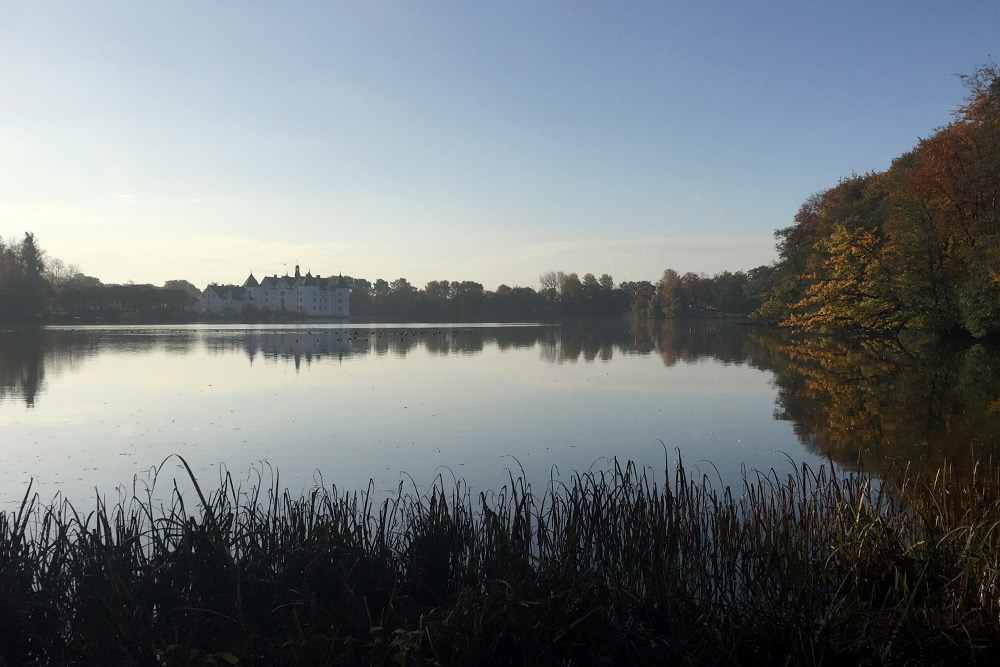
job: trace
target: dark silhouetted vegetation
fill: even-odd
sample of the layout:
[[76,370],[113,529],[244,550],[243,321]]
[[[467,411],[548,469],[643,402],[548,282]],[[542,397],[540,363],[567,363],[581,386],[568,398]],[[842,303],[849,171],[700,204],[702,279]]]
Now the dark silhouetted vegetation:
[[[746,317],[761,305],[760,276],[772,271],[768,266],[745,272],[723,272],[712,277],[688,272],[673,282],[666,277],[678,274],[668,269],[659,282],[625,282],[616,286],[610,275],[585,274],[581,280],[576,273],[550,272],[540,276],[540,289],[502,285],[492,292],[476,281],[431,281],[419,289],[403,277],[392,281],[345,277],[351,289],[351,316],[388,321],[420,321],[497,322],[559,320],[576,318],[665,317]],[[247,322],[285,321],[298,315],[248,309],[239,316],[194,315],[193,304],[201,292],[187,280],[169,280],[161,287],[145,284],[107,284],[56,258],[45,258],[28,233],[23,244],[0,245],[0,322],[97,323],[143,323],[230,319]]]
[[[762,305],[763,291],[774,268],[759,267],[748,272],[723,272],[713,276],[688,272],[682,276],[668,268],[656,285],[647,281],[615,283],[609,273],[603,275],[549,272],[540,276],[540,289],[502,285],[492,292],[476,281],[435,280],[418,289],[403,277],[390,281],[345,277],[351,292],[351,317],[389,321],[413,321],[500,322],[635,317],[746,317]],[[193,306],[201,291],[186,279],[169,280],[161,287],[145,284],[107,284],[56,258],[46,258],[29,232],[21,244],[0,244],[0,323],[147,323],[193,321],[202,319],[253,322],[288,321],[301,315],[248,309],[239,315],[194,314]]]
[[32,234],[26,233],[21,243],[0,241],[0,324],[28,322],[39,321],[45,308],[48,286],[44,277],[45,266],[41,251],[38,247]]
[[114,324],[119,323],[178,322],[192,320],[191,309],[195,300],[187,281],[168,281],[166,286],[161,287],[145,284],[104,284],[97,279],[79,273],[52,285],[52,299],[49,319],[54,322],[89,323],[97,322]]
[[682,465],[667,480],[617,463],[610,471],[579,475],[536,496],[521,478],[495,493],[473,497],[462,484],[449,491],[439,484],[423,497],[402,494],[377,506],[367,495],[320,488],[301,498],[257,488],[244,491],[226,476],[220,489],[206,498],[195,481],[193,498],[175,492],[170,507],[154,507],[150,495],[82,514],[66,501],[46,508],[28,495],[17,511],[0,513],[0,660],[5,664],[153,664],[327,665],[350,664],[649,664],[745,665],[778,664],[984,664],[1000,649],[1000,477],[993,467],[956,478],[947,467],[923,476],[894,475],[881,485],[863,475],[838,475],[828,469],[749,475],[740,490],[714,489],[709,481],[688,479]]
[[674,283],[667,282],[666,275],[678,275],[669,269],[656,285],[647,281],[615,283],[609,274],[595,275],[589,272],[581,278],[576,273],[550,272],[540,275],[540,288],[499,286],[495,291],[485,290],[482,284],[471,281],[431,281],[421,290],[402,278],[389,282],[380,278],[373,283],[363,278],[351,278],[351,315],[358,318],[367,317],[391,321],[523,321],[611,318],[634,316],[654,318],[673,317],[746,317],[761,305],[758,277],[771,271],[770,267],[761,267],[748,272],[723,272],[711,277],[703,274],[686,273]]
[[97,278],[83,274],[75,265],[65,263],[57,258],[49,258],[31,233],[27,233],[20,243],[0,241],[0,324],[177,322],[191,319],[191,308],[199,292],[192,284],[184,280],[169,281],[163,286],[128,284],[104,284]]

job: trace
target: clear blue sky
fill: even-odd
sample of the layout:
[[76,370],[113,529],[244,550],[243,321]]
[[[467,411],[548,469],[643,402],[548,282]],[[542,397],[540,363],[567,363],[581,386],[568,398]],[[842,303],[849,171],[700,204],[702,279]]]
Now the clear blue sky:
[[772,231],[788,225],[802,201],[854,172],[878,171],[948,121],[966,91],[957,77],[1000,55],[1000,2],[508,2],[256,2],[212,1],[41,2],[0,0],[0,231],[6,239],[32,230],[47,252],[107,282],[241,282],[252,269],[259,278],[301,264],[303,271],[425,282],[439,278],[536,287],[545,271],[609,273],[617,280],[656,280],[665,268],[708,273],[748,268],[774,260]]

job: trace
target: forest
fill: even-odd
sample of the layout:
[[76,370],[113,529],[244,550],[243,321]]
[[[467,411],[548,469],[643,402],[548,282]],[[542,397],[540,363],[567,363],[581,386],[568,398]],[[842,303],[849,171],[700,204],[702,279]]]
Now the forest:
[[801,331],[845,332],[870,335],[890,335],[908,328],[961,337],[994,337],[1000,334],[1000,80],[996,64],[988,64],[963,78],[971,91],[963,104],[955,110],[953,121],[919,142],[913,150],[895,159],[887,171],[852,176],[807,199],[795,217],[793,225],[776,231],[779,255],[755,318],[758,322],[783,325]]

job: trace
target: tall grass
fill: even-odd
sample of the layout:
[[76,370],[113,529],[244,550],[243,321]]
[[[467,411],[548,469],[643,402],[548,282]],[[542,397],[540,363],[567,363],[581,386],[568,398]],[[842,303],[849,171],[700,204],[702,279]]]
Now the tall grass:
[[319,488],[300,498],[258,485],[243,491],[229,475],[207,496],[193,477],[196,502],[174,489],[169,506],[154,506],[151,492],[82,514],[67,502],[43,506],[29,492],[17,511],[0,513],[0,665],[45,664],[198,665],[221,664],[511,664],[975,664],[988,661],[1000,647],[1000,471],[987,465],[960,479],[947,467],[929,475],[894,475],[879,484],[867,476],[803,467],[790,475],[747,473],[741,489],[713,489],[706,479],[690,479],[681,463],[660,481],[648,470],[617,463],[608,471],[574,475],[566,484],[554,481],[539,495],[517,476],[496,493],[473,495],[461,482],[449,489],[440,481],[425,495],[403,493],[374,505],[371,493]]

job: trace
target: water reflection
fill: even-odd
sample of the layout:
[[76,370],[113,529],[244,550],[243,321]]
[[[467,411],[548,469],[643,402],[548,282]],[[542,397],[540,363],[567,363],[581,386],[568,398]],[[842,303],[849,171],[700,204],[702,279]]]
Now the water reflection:
[[500,351],[540,347],[543,358],[552,362],[575,361],[582,356],[588,361],[612,359],[613,347],[621,351],[632,351],[628,346],[627,326],[619,322],[610,324],[568,327],[543,326],[381,327],[374,329],[352,327],[320,328],[214,330],[206,332],[203,337],[207,350],[216,353],[242,352],[251,363],[259,357],[292,362],[297,366],[331,357],[341,358],[369,355],[403,358],[417,351],[431,355],[476,354],[493,345]]
[[0,331],[0,401],[21,400],[29,407],[33,407],[47,385],[47,379],[58,378],[63,372],[76,370],[86,360],[111,351],[124,354],[142,354],[160,350],[175,354],[186,354],[192,351],[197,342],[190,331],[177,330],[106,328],[56,328]]
[[11,398],[24,401],[28,407],[34,406],[36,397],[42,388],[45,375],[46,337],[22,332],[2,332],[0,336],[0,401]]
[[961,469],[969,466],[978,456],[1000,453],[1000,355],[981,344],[970,347],[941,346],[929,340],[848,342],[822,338],[799,340],[793,343],[756,330],[751,336],[768,355],[768,367],[774,374],[778,390],[776,418],[792,421],[799,439],[815,452],[848,465],[878,470],[888,462],[896,465],[933,464],[949,458]]
[[713,358],[728,363],[746,363],[751,356],[745,328],[730,323],[713,321],[625,322],[617,321],[581,322],[559,326],[391,327],[368,329],[358,327],[224,330],[208,330],[202,338],[210,351],[220,353],[243,352],[251,363],[258,357],[287,360],[298,365],[327,358],[366,355],[404,357],[417,351],[432,355],[475,354],[492,345],[501,350],[539,348],[542,359],[552,363],[610,361],[617,355],[660,355],[665,365],[671,366],[679,362],[692,363],[701,358]]
[[155,351],[171,355],[186,355],[200,349],[214,355],[243,355],[251,366],[259,359],[292,365],[297,369],[331,361],[342,363],[367,356],[404,358],[418,352],[425,356],[476,355],[488,348],[504,351],[537,349],[540,361],[554,364],[609,363],[618,358],[657,355],[666,367],[709,360],[728,365],[743,365],[771,373],[776,391],[773,418],[793,423],[796,435],[811,453],[848,465],[880,470],[887,460],[903,465],[949,458],[962,467],[979,454],[1000,451],[1000,353],[982,345],[967,347],[942,346],[927,340],[849,342],[822,338],[792,339],[782,332],[744,327],[720,321],[614,322],[543,326],[410,326],[364,325],[275,328],[140,328],[48,329],[35,332],[0,332],[0,403],[20,402],[34,407],[59,376],[102,354],[145,354]]

